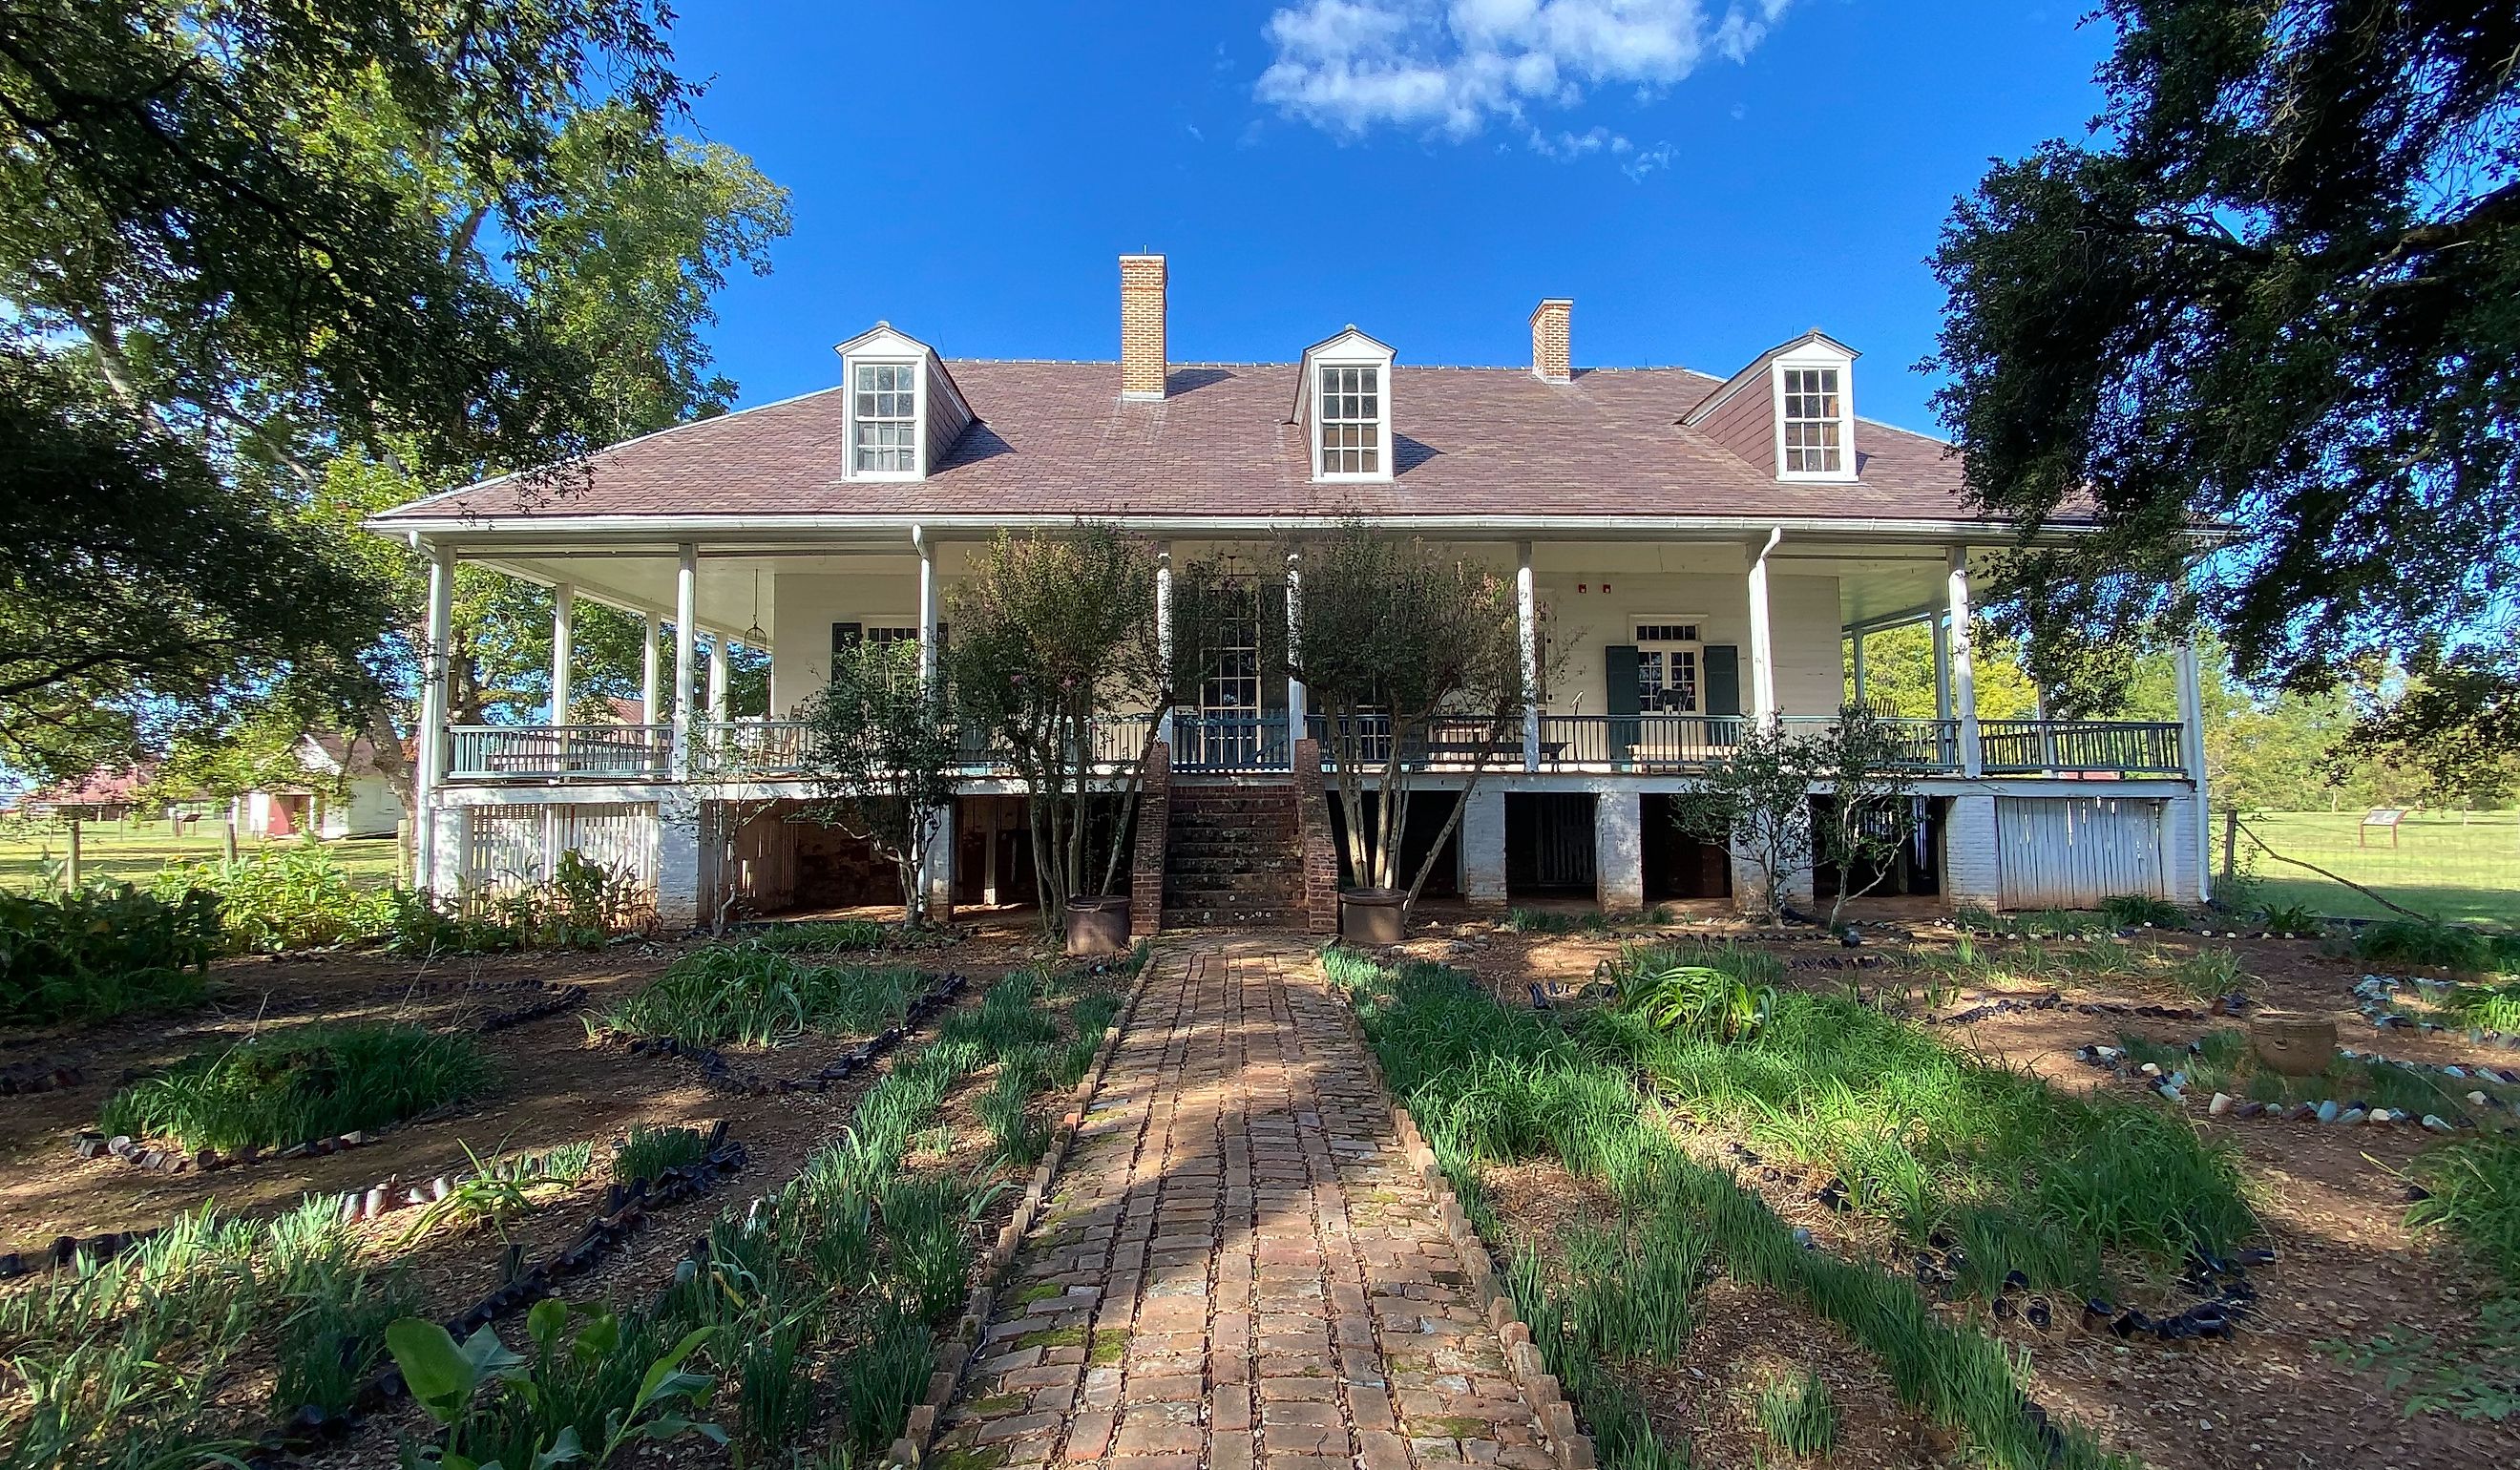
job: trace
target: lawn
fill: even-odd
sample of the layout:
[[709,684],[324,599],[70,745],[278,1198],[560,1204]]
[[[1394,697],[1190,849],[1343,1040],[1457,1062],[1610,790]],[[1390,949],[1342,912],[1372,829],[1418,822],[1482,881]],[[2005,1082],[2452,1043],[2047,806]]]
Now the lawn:
[[[2314,864],[2371,888],[2409,908],[2447,920],[2520,927],[2520,812],[2412,814],[2403,824],[2393,848],[2386,829],[2371,829],[2367,845],[2358,843],[2358,825],[2363,814],[2355,812],[2245,815],[2246,827],[2275,852]],[[2300,904],[2331,916],[2387,917],[2387,911],[2347,887],[2261,854],[2253,865],[2263,887],[2263,901],[2274,905]],[[2215,833],[2217,869],[2222,862],[2222,828],[2218,821]],[[2246,832],[2240,840],[2244,861],[2251,847]]]
[[[204,823],[193,835],[173,836],[161,821],[129,826],[116,824],[86,824],[81,830],[82,867],[86,880],[125,880],[145,884],[170,862],[215,862],[224,855],[221,830]],[[67,855],[68,834],[57,830],[40,834],[0,836],[0,888],[24,892],[34,887],[47,856],[56,863]],[[397,844],[390,838],[341,840],[326,846],[360,886],[386,887],[394,880],[399,865]],[[238,844],[242,857],[286,844],[246,838]]]

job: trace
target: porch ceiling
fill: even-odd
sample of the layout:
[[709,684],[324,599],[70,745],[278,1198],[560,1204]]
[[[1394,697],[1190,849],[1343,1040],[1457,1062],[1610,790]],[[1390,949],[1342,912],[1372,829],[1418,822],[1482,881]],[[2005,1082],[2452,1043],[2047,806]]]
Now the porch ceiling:
[[[780,575],[862,575],[878,570],[896,572],[916,569],[917,558],[905,550],[891,553],[795,555],[705,552],[698,560],[696,627],[739,639],[756,621],[764,634],[776,636],[774,579]],[[671,554],[586,551],[563,554],[465,557],[466,561],[547,586],[570,582],[580,598],[637,612],[654,612],[670,621],[676,601],[677,557]],[[759,575],[757,612],[754,573]]]
[[1797,551],[1788,544],[1771,556],[1771,565],[1780,572],[1793,575],[1833,576],[1838,580],[1842,625],[1849,627],[1942,608],[1947,595],[1947,563],[1942,556],[1898,556],[1819,550]]

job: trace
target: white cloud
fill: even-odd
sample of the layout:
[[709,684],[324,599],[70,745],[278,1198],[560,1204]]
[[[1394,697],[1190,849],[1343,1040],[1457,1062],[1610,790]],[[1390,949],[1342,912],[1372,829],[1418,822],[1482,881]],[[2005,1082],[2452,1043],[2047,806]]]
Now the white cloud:
[[[1574,108],[1599,86],[1633,87],[1641,98],[1680,81],[1711,58],[1739,62],[1760,42],[1790,0],[1300,0],[1273,15],[1265,30],[1276,55],[1254,89],[1260,100],[1337,134],[1356,135],[1384,124],[1422,128],[1456,139],[1468,139],[1499,117],[1522,124],[1533,147],[1557,156],[1602,130],[1547,132],[1529,121],[1532,111]],[[1607,149],[1612,135],[1604,134],[1581,153]]]

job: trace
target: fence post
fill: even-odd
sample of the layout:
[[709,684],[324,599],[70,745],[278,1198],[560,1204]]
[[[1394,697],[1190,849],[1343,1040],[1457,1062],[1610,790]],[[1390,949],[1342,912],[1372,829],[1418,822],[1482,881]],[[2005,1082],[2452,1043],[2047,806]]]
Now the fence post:
[[2236,808],[2228,808],[2226,812],[2223,871],[2221,876],[2226,884],[2232,883],[2235,875],[2235,853],[2238,830],[2238,820]]
[[74,812],[68,817],[68,847],[66,876],[67,891],[75,892],[83,888],[82,860],[82,829],[80,817]]

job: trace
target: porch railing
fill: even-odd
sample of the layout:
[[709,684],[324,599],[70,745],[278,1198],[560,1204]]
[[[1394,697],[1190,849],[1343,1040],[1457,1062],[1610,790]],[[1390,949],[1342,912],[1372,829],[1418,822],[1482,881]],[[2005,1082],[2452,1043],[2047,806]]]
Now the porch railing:
[[[1402,764],[1407,770],[1469,770],[1482,764],[1489,770],[1520,769],[1522,731],[1519,719],[1509,720],[1500,733],[1485,715],[1435,716],[1402,753]],[[1335,770],[1343,750],[1352,748],[1360,764],[1378,768],[1387,764],[1391,753],[1391,722],[1389,716],[1373,714],[1338,717],[1316,713],[1308,717],[1308,735],[1321,742],[1325,767]]]
[[1177,708],[1172,715],[1172,767],[1178,771],[1208,772],[1282,772],[1290,768],[1288,717],[1282,712],[1243,714]]
[[806,772],[811,727],[805,720],[699,721],[695,727],[692,768],[695,779],[779,777]]
[[2000,720],[1980,722],[1983,768],[1989,774],[2033,774],[2184,775],[2182,727],[2174,722],[2136,722]]
[[668,724],[512,727],[492,726],[457,726],[450,729],[450,776],[461,779],[532,780],[589,777],[661,778],[670,771],[673,730]]

